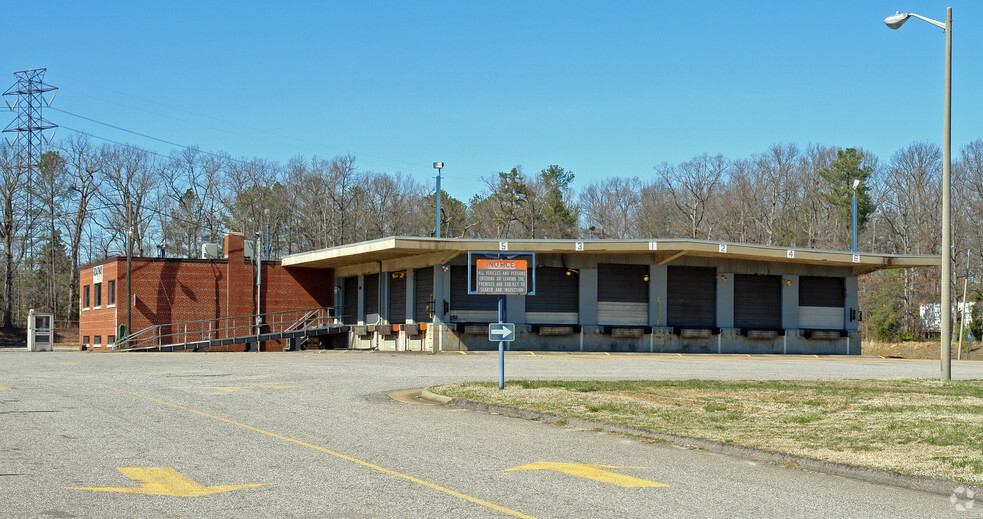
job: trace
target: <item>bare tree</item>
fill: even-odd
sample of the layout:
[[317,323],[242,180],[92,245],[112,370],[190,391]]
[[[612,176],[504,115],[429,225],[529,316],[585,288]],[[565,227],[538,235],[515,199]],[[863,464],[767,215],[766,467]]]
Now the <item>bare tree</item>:
[[642,183],[638,177],[625,178],[614,177],[591,183],[580,195],[580,208],[585,227],[594,227],[594,236],[603,239],[618,239],[633,238],[639,236],[638,215],[641,201]]
[[14,256],[15,238],[23,223],[22,218],[22,208],[25,178],[16,153],[12,146],[3,139],[0,143],[0,174],[2,174],[2,184],[0,184],[0,205],[2,205],[2,220],[0,220],[0,238],[3,244],[3,328],[12,328],[13,315],[14,281],[18,263]]
[[694,239],[710,233],[703,228],[708,215],[708,208],[719,185],[729,166],[727,160],[720,154],[713,156],[703,154],[675,167],[665,163],[655,168],[664,185],[669,192],[674,203],[690,223],[690,237]]
[[67,162],[68,192],[66,209],[74,208],[74,215],[67,223],[66,227],[68,232],[71,264],[69,276],[68,297],[68,315],[71,320],[80,310],[77,306],[78,301],[80,252],[83,230],[91,218],[89,206],[100,186],[100,179],[97,175],[101,172],[102,165],[100,156],[88,138],[83,135],[77,135],[69,138],[63,147]]
[[119,252],[125,253],[125,242],[128,231],[128,224],[132,223],[135,255],[140,256],[144,255],[144,237],[152,222],[148,214],[161,211],[161,207],[152,207],[155,203],[154,190],[160,186],[163,173],[145,150],[125,145],[104,145],[101,151],[101,159],[104,166],[103,187],[99,192],[98,198],[105,205],[101,213],[100,225],[109,234],[107,243],[116,242]]

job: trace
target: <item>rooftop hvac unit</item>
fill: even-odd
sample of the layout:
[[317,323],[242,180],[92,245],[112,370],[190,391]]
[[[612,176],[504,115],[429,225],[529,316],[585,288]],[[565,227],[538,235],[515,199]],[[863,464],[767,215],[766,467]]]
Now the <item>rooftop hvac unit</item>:
[[218,243],[203,243],[201,250],[201,259],[218,259]]

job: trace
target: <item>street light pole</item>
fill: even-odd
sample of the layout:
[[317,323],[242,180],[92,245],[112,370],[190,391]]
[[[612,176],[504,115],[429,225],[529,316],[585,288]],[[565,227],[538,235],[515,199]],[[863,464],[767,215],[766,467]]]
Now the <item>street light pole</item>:
[[[133,218],[133,206],[132,202],[127,202],[127,228],[126,251],[126,263],[127,293],[126,316],[126,324],[125,337],[129,337],[132,333],[132,273],[132,264]],[[133,345],[128,343],[128,347]]]
[[952,8],[947,6],[945,23],[912,13],[897,13],[888,17],[884,21],[889,28],[896,29],[905,23],[909,17],[915,17],[945,30],[946,39],[945,46],[944,124],[943,133],[942,226],[941,261],[941,299],[940,303],[941,319],[940,325],[941,337],[941,381],[946,382],[951,380],[951,235],[951,210],[950,205],[951,189],[951,68],[952,24]]
[[857,205],[857,189],[860,183],[860,179],[854,179],[852,186],[853,187],[852,208],[852,247],[851,251],[855,253],[857,250],[857,239],[858,219],[857,212],[858,214]]
[[435,235],[436,239],[441,237],[441,184],[440,186],[441,178],[441,171],[443,167],[443,162],[434,162],[433,167],[439,171],[436,178],[436,201],[435,210],[436,214]]
[[264,212],[266,219],[266,247],[265,260],[268,261],[270,260],[271,245],[270,236],[270,208],[265,208]]

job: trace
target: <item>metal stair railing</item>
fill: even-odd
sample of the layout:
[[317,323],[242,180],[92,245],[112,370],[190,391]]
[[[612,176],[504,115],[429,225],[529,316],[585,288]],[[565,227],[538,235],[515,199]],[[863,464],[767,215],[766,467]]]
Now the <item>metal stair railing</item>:
[[204,343],[215,340],[224,339],[234,342],[248,342],[247,338],[262,335],[283,333],[337,324],[337,320],[333,315],[333,306],[316,308],[247,315],[153,325],[140,330],[117,341],[112,349],[123,351],[127,350],[160,348],[184,344]]

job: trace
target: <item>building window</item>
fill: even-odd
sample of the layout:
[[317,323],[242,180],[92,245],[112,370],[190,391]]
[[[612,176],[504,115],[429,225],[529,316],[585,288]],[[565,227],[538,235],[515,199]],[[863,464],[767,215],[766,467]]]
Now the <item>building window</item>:
[[101,336],[94,336],[93,341],[93,348],[101,348]]
[[116,341],[116,337],[112,335],[111,335],[107,337],[107,347],[110,348],[114,347]]
[[115,292],[116,280],[109,280],[108,283],[107,302],[107,306],[114,306],[116,302],[116,296]]
[[90,288],[88,285],[83,288],[83,306],[82,304],[83,309],[90,309]]
[[84,349],[88,349],[90,343],[89,342],[89,336],[83,336],[82,341],[82,348]]
[[95,308],[101,308],[102,304],[101,305],[102,297],[102,293],[101,289],[102,283],[94,283],[94,302]]

